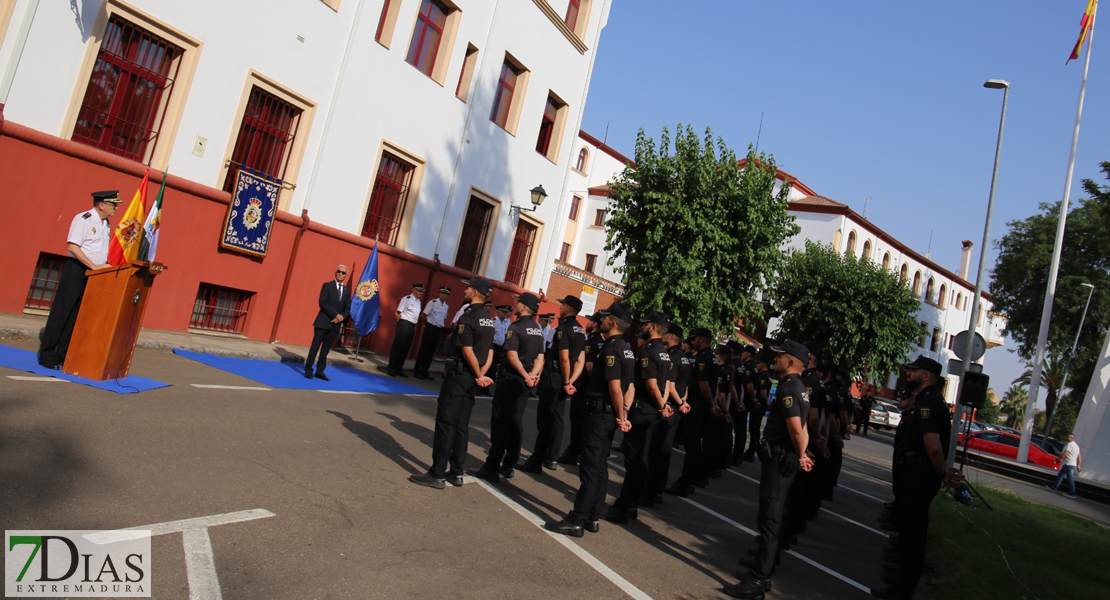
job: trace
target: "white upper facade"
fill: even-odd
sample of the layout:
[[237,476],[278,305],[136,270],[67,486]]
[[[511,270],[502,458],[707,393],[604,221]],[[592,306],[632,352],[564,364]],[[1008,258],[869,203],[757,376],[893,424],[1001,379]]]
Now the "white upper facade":
[[[528,268],[521,284],[528,288],[536,265],[550,263],[561,235],[564,194],[596,52],[612,0],[108,0],[73,3],[2,0],[0,6],[0,96],[6,119],[64,138],[116,146],[103,149],[212,187],[222,187],[239,162],[287,182],[279,207],[296,215],[306,208],[313,221],[372,238],[376,233],[409,252],[455,265],[461,239],[471,255],[464,261],[492,279],[505,280],[520,213],[513,206],[532,207],[529,190],[542,185],[549,201],[523,217],[532,234],[515,260]],[[121,84],[121,69],[144,80],[139,91]],[[139,126],[126,129],[127,111],[143,115]],[[489,210],[469,211],[471,199],[478,198]]]

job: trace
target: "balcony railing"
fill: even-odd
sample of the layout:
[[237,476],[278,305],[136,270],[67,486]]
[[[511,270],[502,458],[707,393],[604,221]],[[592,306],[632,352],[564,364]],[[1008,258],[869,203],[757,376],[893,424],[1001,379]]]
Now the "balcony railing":
[[596,288],[613,294],[619,297],[623,297],[625,293],[624,287],[587,271],[580,269],[561,261],[556,260],[554,264],[554,272],[569,278],[586,284]]

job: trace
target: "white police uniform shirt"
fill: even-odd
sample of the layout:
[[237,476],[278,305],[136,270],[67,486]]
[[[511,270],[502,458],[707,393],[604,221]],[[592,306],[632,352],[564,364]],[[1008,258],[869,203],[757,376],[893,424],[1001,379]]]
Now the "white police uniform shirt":
[[[91,262],[95,265],[101,265],[107,262],[108,253],[111,236],[111,229],[107,219],[102,219],[95,208],[78,214],[72,220],[66,242],[78,245]],[[69,251],[68,256],[73,257],[73,253]]]
[[460,308],[455,314],[452,320],[452,328],[454,328],[457,323],[464,313],[469,306],[469,304],[464,303]]
[[396,310],[400,313],[400,318],[411,323],[416,324],[419,318],[421,307],[421,301],[411,294],[404,297],[399,304]]
[[506,318],[494,317],[494,323],[495,331],[493,340],[494,346],[503,346],[505,341],[507,331],[511,323],[511,319],[507,317]]
[[445,321],[449,308],[447,303],[442,301],[438,297],[429,302],[423,311],[427,318],[428,324],[437,327],[441,328],[445,326]]
[[544,348],[545,351],[551,348],[554,338],[556,330],[556,327],[552,325],[549,325],[543,328]]

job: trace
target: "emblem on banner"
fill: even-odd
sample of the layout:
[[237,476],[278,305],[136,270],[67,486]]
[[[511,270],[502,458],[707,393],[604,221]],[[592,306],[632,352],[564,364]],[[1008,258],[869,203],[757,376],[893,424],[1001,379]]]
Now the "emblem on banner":
[[363,302],[368,301],[376,295],[379,289],[379,285],[377,279],[369,280],[368,281],[360,282],[356,290],[356,294]]
[[243,218],[244,227],[248,230],[253,230],[258,226],[262,218],[262,202],[256,198],[251,198],[244,210]]

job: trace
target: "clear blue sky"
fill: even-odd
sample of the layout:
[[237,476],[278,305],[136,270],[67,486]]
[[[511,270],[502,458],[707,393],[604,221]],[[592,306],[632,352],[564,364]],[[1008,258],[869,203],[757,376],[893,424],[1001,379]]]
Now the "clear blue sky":
[[[756,138],[763,113],[759,150],[774,155],[779,167],[798,177],[807,186],[862,213],[864,197],[871,196],[869,218],[880,227],[952,271],[958,270],[962,239],[975,241],[972,280],[981,242],[1003,92],[981,87],[985,79],[998,78],[1011,83],[991,235],[993,242],[1006,232],[1006,223],[1036,213],[1038,203],[1062,199],[1084,57],[1064,65],[1077,38],[1086,0],[988,0],[915,3],[884,0],[757,2],[749,0],[614,0],[607,27],[603,30],[582,128],[631,157],[638,129],[653,137],[681,122],[703,131],[708,125],[741,155]],[[1080,198],[1083,177],[1105,182],[1097,163],[1110,160],[1110,38],[1106,27],[1096,32],[1071,197]],[[994,389],[1001,394],[1022,369],[1014,356],[996,348],[983,359]],[[988,248],[987,269],[992,267],[996,251]]]

